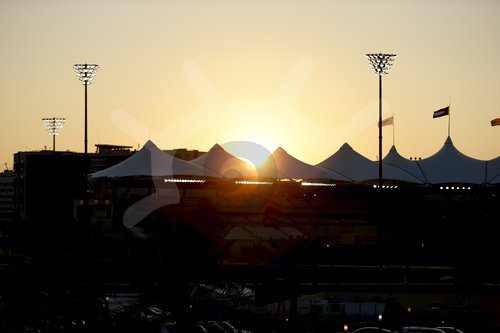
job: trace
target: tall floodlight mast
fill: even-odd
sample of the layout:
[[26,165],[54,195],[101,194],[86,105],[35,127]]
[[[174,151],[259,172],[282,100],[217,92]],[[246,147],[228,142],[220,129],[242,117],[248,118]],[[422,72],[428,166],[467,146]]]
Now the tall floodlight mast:
[[387,75],[391,68],[397,55],[395,54],[387,54],[380,53],[376,54],[366,54],[367,59],[372,68],[374,72],[379,78],[379,119],[378,123],[379,129],[379,155],[378,153],[379,161],[379,187],[381,188],[383,183],[382,164],[382,76]]
[[42,120],[48,132],[48,134],[53,136],[53,150],[55,153],[55,136],[59,134],[62,129],[64,124],[66,120],[65,118],[58,118],[52,117],[54,118],[42,118]]
[[91,84],[94,78],[96,72],[99,66],[95,64],[75,64],[73,67],[79,79],[83,84],[85,88],[85,116],[84,135],[85,157],[87,154],[87,148],[88,144],[87,135],[87,86]]

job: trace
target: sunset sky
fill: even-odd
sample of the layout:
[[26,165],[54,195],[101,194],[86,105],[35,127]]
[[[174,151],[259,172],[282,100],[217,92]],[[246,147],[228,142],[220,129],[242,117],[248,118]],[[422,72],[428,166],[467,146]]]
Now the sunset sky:
[[[182,148],[208,150],[216,143],[245,140],[263,145],[271,151],[281,145],[289,154],[314,165],[337,151],[344,142],[374,161],[378,153],[378,82],[363,54],[383,52],[398,55],[390,74],[383,79],[384,115],[395,115],[395,145],[402,156],[426,158],[438,151],[447,137],[447,117],[432,119],[432,112],[451,103],[451,137],[456,147],[465,154],[478,159],[490,159],[500,155],[500,126],[492,127],[489,121],[500,116],[500,0],[414,1],[410,0],[348,1],[157,1],[147,0],[69,1],[1,0],[0,5],[0,84],[1,136],[0,161],[12,168],[13,154],[18,151],[52,149],[52,140],[41,123],[43,117],[66,117],[66,124],[56,141],[57,150],[84,151],[84,88],[71,67],[79,62],[100,65],[93,84],[88,89],[89,152],[94,152],[96,143],[141,146],[150,138],[161,149]],[[384,127],[384,156],[393,142],[393,127]]]

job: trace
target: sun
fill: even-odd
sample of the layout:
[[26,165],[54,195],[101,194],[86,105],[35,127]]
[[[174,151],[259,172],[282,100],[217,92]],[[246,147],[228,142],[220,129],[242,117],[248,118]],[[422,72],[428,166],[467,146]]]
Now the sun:
[[229,153],[238,158],[248,163],[253,167],[257,167],[264,163],[271,154],[271,152],[265,148],[263,149],[257,148],[251,149],[255,147],[247,147],[249,146],[253,146],[259,145],[254,142],[248,141],[250,143],[247,145],[240,145],[243,147],[234,147],[234,149],[226,149]]
[[247,163],[248,164],[248,168],[254,172],[256,175],[257,173],[257,166],[250,160],[246,158],[238,156],[234,156],[241,160]]
[[273,144],[271,143],[261,135],[256,136],[252,135],[242,135],[238,141],[233,141],[226,143],[222,145],[225,150],[229,153],[238,158],[246,162],[255,167],[258,167],[265,162],[274,150]]
[[[257,154],[250,154],[253,156],[250,156],[247,154],[244,155],[248,157],[246,157],[235,155],[234,156],[243,161],[249,164],[252,168],[256,169],[258,167],[263,164],[270,155],[269,154],[265,155],[266,154],[261,155]],[[246,158],[249,157],[251,158]]]

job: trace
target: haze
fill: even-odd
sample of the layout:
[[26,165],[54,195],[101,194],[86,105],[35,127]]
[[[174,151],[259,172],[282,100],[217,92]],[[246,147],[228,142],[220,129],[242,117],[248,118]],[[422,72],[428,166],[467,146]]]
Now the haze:
[[394,141],[399,152],[406,157],[427,157],[438,151],[447,137],[447,117],[432,119],[432,112],[451,103],[451,139],[460,151],[474,158],[489,159],[499,156],[500,127],[492,127],[489,120],[500,117],[500,38],[499,1],[246,1],[92,1],[80,2],[58,1],[5,1],[0,2],[0,59],[1,161],[12,168],[13,155],[16,151],[51,149],[53,139],[46,133],[41,119],[45,117],[66,117],[66,124],[56,141],[56,150],[83,151],[84,90],[71,66],[78,63],[95,63],[100,65],[93,84],[88,89],[89,151],[94,151],[96,143],[119,144],[140,147],[150,138],[162,149],[183,148],[207,150],[216,143],[245,140],[261,144],[271,151],[281,145],[289,154],[314,165],[332,155],[345,141],[367,158],[376,160],[378,152],[378,81],[364,57],[365,53],[389,52],[398,54],[391,73],[383,79],[384,115],[395,115],[394,139],[391,127],[384,127],[384,156]]

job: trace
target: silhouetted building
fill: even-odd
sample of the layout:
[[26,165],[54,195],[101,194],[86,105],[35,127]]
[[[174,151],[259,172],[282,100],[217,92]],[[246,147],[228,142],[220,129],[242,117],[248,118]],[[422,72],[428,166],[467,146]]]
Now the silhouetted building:
[[[91,185],[84,176],[110,167],[126,159],[135,153],[131,146],[104,144],[96,144],[96,153],[89,153],[86,161],[84,153],[61,151],[41,151],[19,152],[14,155],[14,169],[11,180],[5,179],[5,187],[11,186],[10,202],[6,199],[5,205],[11,204],[11,214],[18,220],[52,217],[73,218],[80,216],[86,193],[93,210],[100,210],[101,203],[90,199]],[[197,150],[176,149],[166,151],[170,154],[179,158],[188,160],[196,158],[204,153]],[[104,204],[106,209],[111,206]],[[97,211],[98,215],[103,213]]]
[[205,152],[197,150],[190,150],[183,148],[179,149],[165,150],[163,151],[177,158],[188,161],[192,160],[201,156],[206,153]]
[[114,165],[131,156],[136,151],[131,151],[132,146],[115,145],[105,144],[96,144],[96,154],[90,154],[90,168],[89,173],[96,172],[105,169]]
[[73,218],[77,217],[78,206],[90,191],[90,183],[86,180],[86,175],[110,167],[135,153],[130,150],[131,146],[103,145],[97,145],[97,153],[92,153],[85,157],[84,153],[55,151],[17,152],[14,156],[14,180],[13,184],[14,192],[14,217],[19,220],[53,217],[64,218]]
[[9,221],[13,219],[14,213],[14,171],[6,170],[0,174],[0,221]]
[[96,149],[97,147],[96,154],[99,155],[111,155],[109,154],[116,155],[121,155],[124,153],[130,153],[130,149],[133,147],[131,146],[116,145],[104,144],[96,144]]

